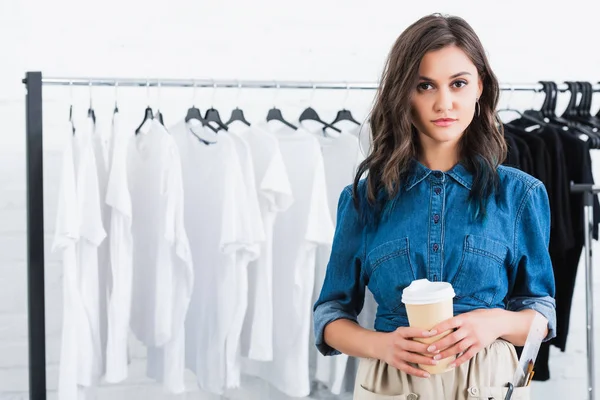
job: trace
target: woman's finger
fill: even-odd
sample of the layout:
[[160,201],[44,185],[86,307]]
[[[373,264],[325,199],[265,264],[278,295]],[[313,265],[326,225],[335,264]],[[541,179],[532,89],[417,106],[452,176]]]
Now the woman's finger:
[[470,348],[454,361],[451,365],[455,367],[457,367],[464,363],[468,361],[476,355],[479,350],[480,349],[476,346],[471,346]]
[[416,364],[430,365],[432,366],[438,364],[438,361],[433,359],[431,356],[425,356],[421,354],[404,351],[398,355],[403,361],[407,361]]
[[425,378],[429,378],[430,374],[427,372],[418,368],[416,368],[405,362],[401,361],[400,361],[394,364],[392,366],[399,370],[400,370],[410,375],[417,377]]
[[451,347],[462,340],[468,335],[468,331],[465,329],[458,329],[439,340],[430,344],[427,349],[427,352],[433,353],[438,350],[442,351]]
[[420,353],[426,355],[431,355],[432,357],[436,354],[434,353],[430,353],[426,350],[429,346],[429,344],[422,343],[412,340],[408,339],[410,340],[404,340],[398,343],[402,350],[404,350],[409,351],[415,353]]
[[467,337],[449,348],[434,356],[433,358],[439,360],[454,356],[460,353],[468,350],[475,342],[469,339]]
[[408,339],[417,338],[428,338],[435,335],[437,332],[433,331],[429,331],[418,328],[408,327],[401,327],[396,329],[396,332],[404,338]]

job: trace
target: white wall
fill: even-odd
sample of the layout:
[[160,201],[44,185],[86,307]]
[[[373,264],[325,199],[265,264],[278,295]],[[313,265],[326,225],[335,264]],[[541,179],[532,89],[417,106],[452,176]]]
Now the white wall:
[[[345,1],[214,1],[172,0],[168,2],[131,1],[1,0],[0,5],[0,245],[0,398],[23,398],[27,396],[26,266],[24,132],[24,90],[21,81],[26,70],[41,70],[47,76],[101,76],[376,81],[389,48],[400,32],[409,24],[426,13],[439,12],[460,15],[472,24],[488,51],[495,72],[502,82],[531,82],[539,80],[600,80],[600,53],[597,49],[599,3],[576,0],[549,5],[546,1],[504,1],[501,7],[490,2],[458,1],[451,2]],[[55,397],[61,316],[61,272],[59,259],[48,251],[54,226],[58,161],[58,152],[67,133],[57,128],[68,113],[69,91],[64,88],[44,88],[46,270],[48,388],[51,397]],[[535,399],[586,398],[585,333],[585,300],[582,273],[577,282],[567,353],[551,352],[551,382],[534,384]],[[131,377],[125,384],[100,390],[101,398],[163,398],[160,389],[143,378],[143,352],[136,351]],[[262,119],[274,100],[273,90],[242,91],[239,101],[250,120]],[[161,103],[166,119],[172,122],[183,116],[191,100],[191,90],[162,90]],[[140,120],[147,101],[145,89],[120,90],[120,108],[129,117],[127,122],[131,128]],[[310,91],[281,91],[275,100],[289,118],[294,118],[309,103]],[[312,104],[328,120],[343,103],[344,92],[315,92]],[[101,123],[106,123],[112,108],[113,90],[94,89],[94,104]],[[348,104],[357,117],[365,117],[373,93],[350,93]],[[239,94],[234,90],[218,90],[213,100],[226,119]],[[76,115],[83,116],[90,98],[87,89],[74,89],[73,94]],[[203,111],[211,105],[212,90],[198,90],[198,104]],[[514,94],[513,102],[529,107],[534,100],[531,94]],[[596,273],[596,310],[600,304],[600,273]],[[263,390],[258,398],[275,398],[275,392]],[[232,397],[249,399],[251,395],[238,393]],[[157,94],[152,90],[150,99],[155,105]]]

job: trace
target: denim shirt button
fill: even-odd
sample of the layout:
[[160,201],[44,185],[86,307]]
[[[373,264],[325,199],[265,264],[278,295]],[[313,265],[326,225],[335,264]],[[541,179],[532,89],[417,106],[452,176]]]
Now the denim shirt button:
[[441,188],[437,187],[434,189],[435,194],[438,195],[441,193]]
[[437,214],[436,213],[433,217],[434,222],[437,223],[438,223],[438,222],[440,218],[441,217]]
[[439,246],[437,243],[433,245],[433,249],[436,253],[438,251],[439,247]]
[[434,177],[439,178],[441,178],[443,174],[441,171],[434,171],[433,173]]

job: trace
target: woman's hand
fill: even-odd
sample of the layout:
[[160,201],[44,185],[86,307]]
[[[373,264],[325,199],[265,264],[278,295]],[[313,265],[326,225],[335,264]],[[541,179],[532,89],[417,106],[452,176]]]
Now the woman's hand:
[[501,314],[505,310],[497,309],[479,309],[473,311],[467,312],[454,317],[440,323],[432,329],[438,332],[444,332],[450,330],[455,330],[441,339],[431,344],[427,349],[427,353],[432,353],[442,350],[439,354],[435,355],[434,359],[438,360],[453,356],[462,352],[463,354],[452,363],[449,367],[456,367],[468,361],[482,349],[486,347],[502,336],[503,330],[502,321],[505,321]]
[[409,364],[409,363],[429,365],[435,365],[439,362],[433,359],[434,353],[429,353],[427,350],[428,345],[413,340],[413,338],[427,338],[435,335],[435,331],[425,331],[421,329],[406,327],[399,327],[395,331],[382,334],[383,340],[380,344],[382,345],[377,358],[398,369],[408,374],[415,376],[428,378],[430,374]]

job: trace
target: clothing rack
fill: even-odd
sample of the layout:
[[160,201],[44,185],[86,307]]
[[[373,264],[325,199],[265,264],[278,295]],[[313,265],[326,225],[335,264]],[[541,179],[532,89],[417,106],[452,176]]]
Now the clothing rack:
[[[29,345],[29,398],[33,400],[46,400],[45,316],[44,259],[43,166],[43,118],[42,86],[174,87],[196,87],[228,88],[357,90],[376,90],[379,86],[377,82],[308,81],[230,80],[196,79],[118,78],[86,77],[43,77],[41,72],[27,72],[23,82],[26,87],[26,156],[27,214],[28,321]],[[586,253],[586,271],[588,366],[588,383],[589,399],[593,399],[594,394],[593,326],[590,233],[586,231],[585,245]],[[500,90],[538,92],[543,91],[543,86],[539,83],[500,84]],[[600,186],[582,189],[576,184],[572,191],[584,190],[591,206],[592,193],[600,192]],[[592,207],[586,203],[585,222],[591,229],[591,219]],[[558,84],[558,91],[563,92],[570,90],[566,84]],[[600,86],[595,85],[594,92],[600,92]]]
[[600,186],[588,184],[575,184],[571,183],[571,192],[576,193],[583,193],[584,203],[584,238],[586,293],[586,317],[587,339],[587,353],[588,391],[589,399],[594,400],[595,385],[594,382],[595,375],[593,332],[594,330],[593,313],[593,280],[592,257],[591,240],[593,233],[593,195],[600,192]]

